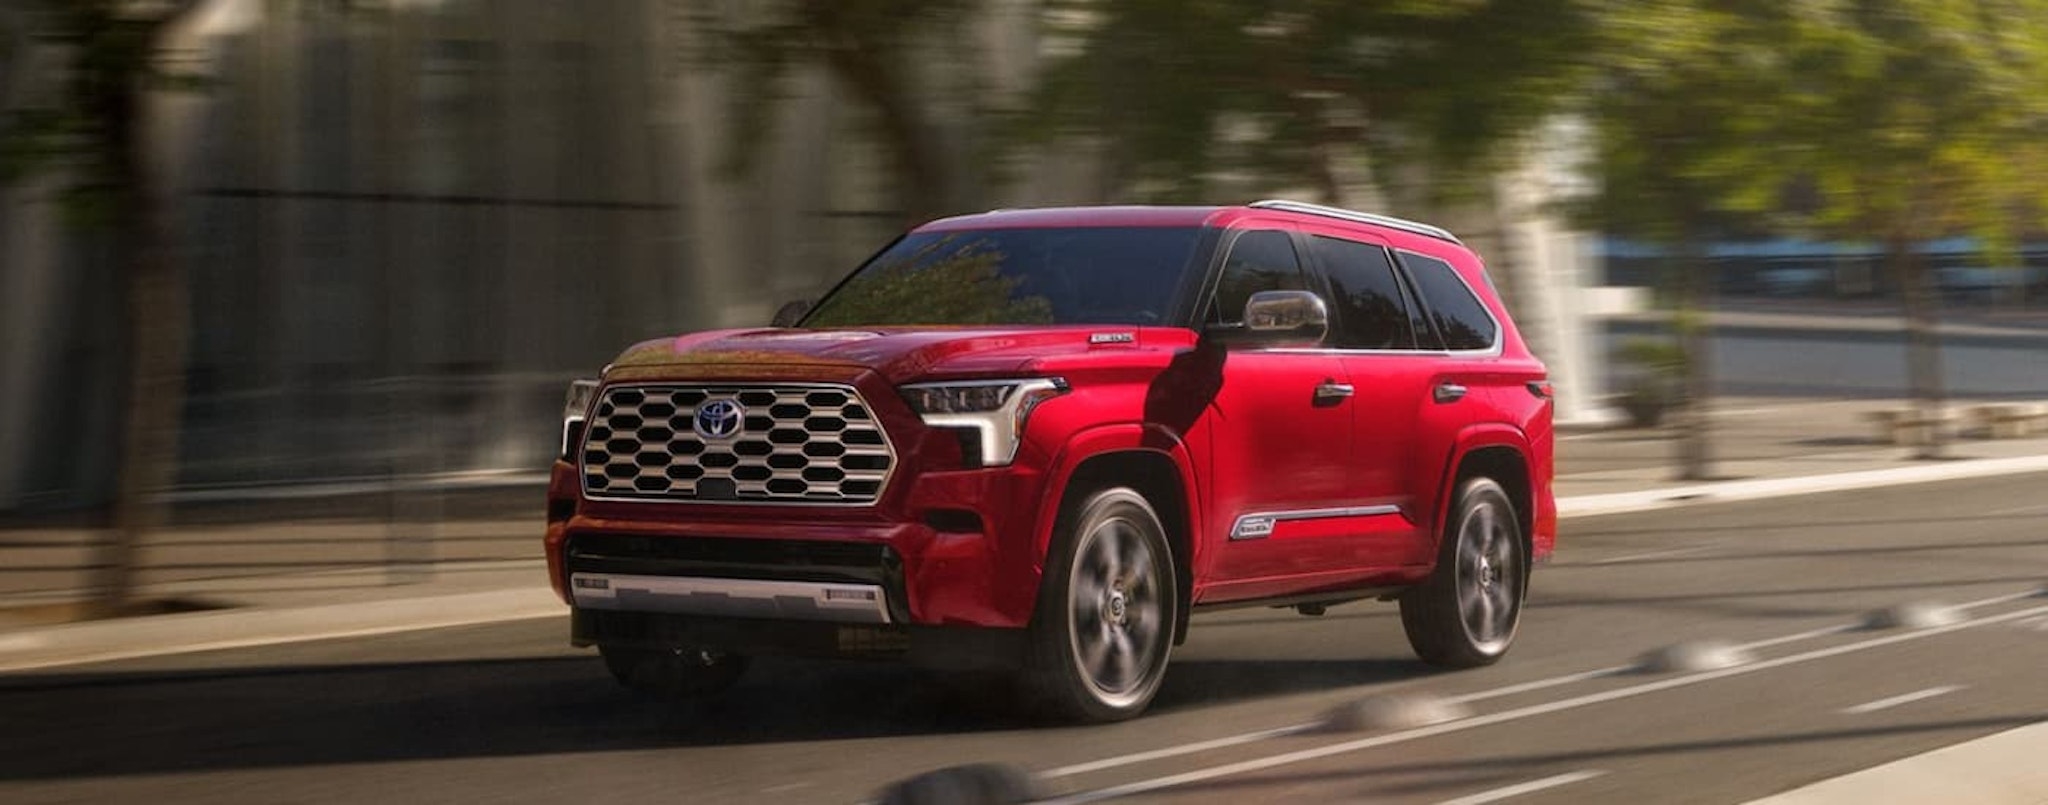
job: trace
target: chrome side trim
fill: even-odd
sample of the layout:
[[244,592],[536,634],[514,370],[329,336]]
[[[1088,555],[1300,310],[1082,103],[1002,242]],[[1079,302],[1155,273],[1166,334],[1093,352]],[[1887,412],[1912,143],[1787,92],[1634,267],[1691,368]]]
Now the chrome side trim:
[[1389,216],[1362,212],[1312,203],[1281,199],[1266,199],[1252,202],[1247,207],[1299,213],[1382,226],[1438,239],[1462,245],[1458,238],[1446,229],[1425,223]]
[[589,573],[574,573],[569,580],[575,605],[581,608],[697,615],[874,624],[891,623],[884,589],[874,585]]
[[1399,513],[1402,509],[1398,505],[1384,504],[1380,505],[1251,513],[1242,515],[1236,519],[1229,536],[1231,540],[1259,539],[1270,536],[1278,522],[1304,520],[1357,517],[1379,516]]

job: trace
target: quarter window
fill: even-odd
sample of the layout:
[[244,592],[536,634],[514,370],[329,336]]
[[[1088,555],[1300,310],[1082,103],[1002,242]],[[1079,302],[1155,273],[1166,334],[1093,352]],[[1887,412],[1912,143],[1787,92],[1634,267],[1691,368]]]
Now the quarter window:
[[1411,277],[1446,348],[1450,350],[1477,350],[1493,347],[1498,327],[1482,303],[1448,263],[1438,259],[1409,252],[1400,252],[1399,258]]
[[1411,349],[1416,346],[1407,304],[1386,251],[1383,247],[1316,235],[1310,245],[1330,282],[1333,303],[1339,322],[1332,341],[1335,347],[1354,349]]
[[1254,230],[1241,234],[1231,247],[1207,318],[1207,322],[1220,324],[1241,320],[1246,303],[1254,293],[1273,290],[1305,290],[1307,285],[1290,236],[1285,232],[1274,230]]

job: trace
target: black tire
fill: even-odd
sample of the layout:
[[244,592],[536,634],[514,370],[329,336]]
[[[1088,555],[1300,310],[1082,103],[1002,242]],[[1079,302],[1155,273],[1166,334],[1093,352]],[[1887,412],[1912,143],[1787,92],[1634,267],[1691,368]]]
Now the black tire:
[[615,646],[599,646],[605,667],[619,684],[637,694],[660,700],[679,700],[716,694],[730,688],[740,679],[748,664],[747,656],[702,649],[655,649]]
[[1033,699],[1064,720],[1099,723],[1129,719],[1142,713],[1157,693],[1168,664],[1179,605],[1173,559],[1159,517],[1143,494],[1126,487],[1114,487],[1078,495],[1061,514],[1046,567],[1047,576],[1031,631],[1030,665],[1025,680]]
[[1415,653],[1427,663],[1448,668],[1469,668],[1494,664],[1508,651],[1518,630],[1521,608],[1526,597],[1529,563],[1516,509],[1503,488],[1491,478],[1475,478],[1465,481],[1456,493],[1444,530],[1436,566],[1429,579],[1400,596],[1400,609],[1404,629]]

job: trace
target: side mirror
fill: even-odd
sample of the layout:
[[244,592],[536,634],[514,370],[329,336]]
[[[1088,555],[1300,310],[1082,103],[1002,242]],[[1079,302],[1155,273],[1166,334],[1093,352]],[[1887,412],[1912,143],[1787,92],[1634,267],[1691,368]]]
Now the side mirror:
[[1266,346],[1291,344],[1310,345],[1319,343],[1325,338],[1328,328],[1328,313],[1326,303],[1313,292],[1294,290],[1255,292],[1246,303],[1242,323],[1209,328],[1208,334],[1225,344]]
[[806,300],[795,300],[783,304],[774,315],[770,326],[781,328],[793,327],[810,311],[811,303]]

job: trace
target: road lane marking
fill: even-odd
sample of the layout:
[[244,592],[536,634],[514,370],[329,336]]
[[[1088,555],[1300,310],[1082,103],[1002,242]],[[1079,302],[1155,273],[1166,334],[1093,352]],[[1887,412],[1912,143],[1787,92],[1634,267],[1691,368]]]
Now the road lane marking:
[[[1192,743],[1165,747],[1055,768],[1041,773],[1044,778],[1065,777],[1251,743],[1268,739],[1305,733],[1320,726],[1317,721],[1246,733]],[[1621,665],[1562,675],[1450,697],[1446,700],[1455,704],[1465,704],[1620,675],[1637,670],[1635,665]],[[1736,648],[1752,650],[1851,632],[1857,629],[1856,624],[1842,624],[1741,644]],[[2035,592],[2028,592],[2002,595],[1956,605],[1955,610],[1964,611],[2034,597]]]
[[1986,512],[1981,516],[1988,517],[1995,517],[2007,515],[2042,513],[2048,513],[2048,505],[2030,505],[2018,507],[2001,509]]
[[1596,770],[1584,770],[1554,776],[1503,787],[1445,801],[1439,805],[1481,805],[1553,788],[1581,782],[1603,776],[1607,772]]
[[1951,685],[1926,689],[1874,701],[1846,708],[1840,711],[1845,714],[1860,715],[1883,710],[1948,694],[1963,689],[1962,685]]
[[1124,755],[1060,767],[1042,772],[1043,777],[1061,777],[1082,774],[1127,765],[1234,746],[1304,732],[1316,726],[1313,722],[1286,727],[1228,736],[1221,738]]
[[1429,726],[1277,754],[1083,792],[1052,801],[1070,805],[1127,797],[1194,783],[1479,728],[1670,690],[1932,637],[1971,628],[2048,614],[2047,605],[1942,626],[1898,633],[1743,665],[1671,678]]

